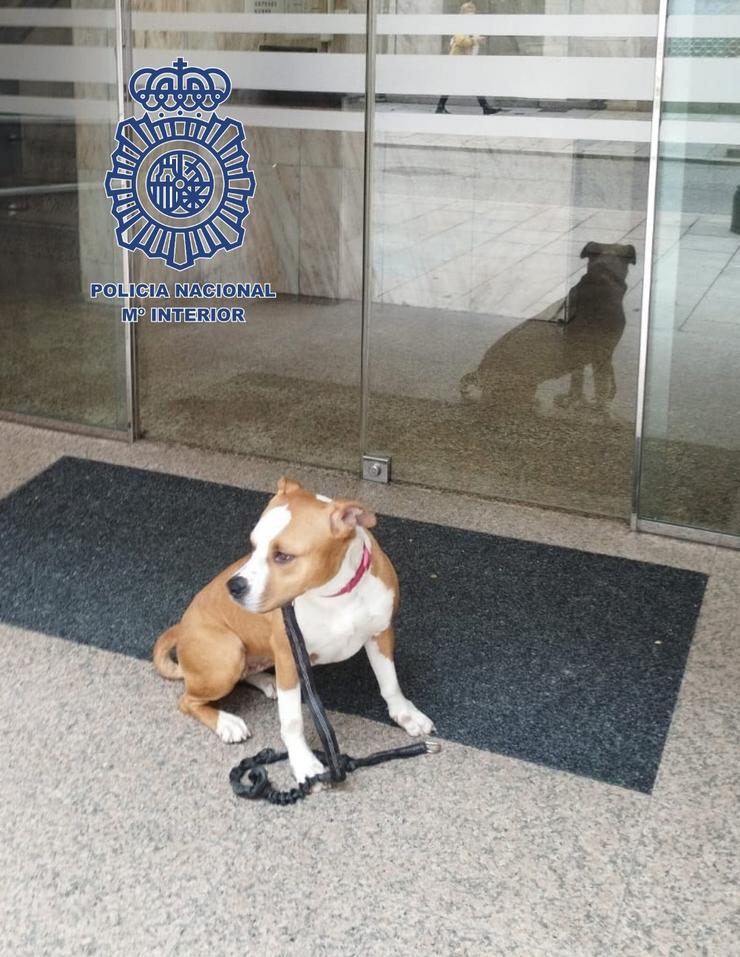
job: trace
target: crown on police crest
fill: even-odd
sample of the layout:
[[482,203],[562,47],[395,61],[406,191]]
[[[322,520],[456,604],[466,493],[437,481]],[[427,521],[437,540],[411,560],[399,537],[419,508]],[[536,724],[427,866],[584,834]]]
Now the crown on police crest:
[[213,111],[229,97],[231,90],[231,82],[227,74],[216,68],[206,69],[190,66],[182,57],[178,57],[171,66],[158,69],[142,68],[132,75],[129,84],[129,89],[132,99],[140,104],[148,111],[186,112]]

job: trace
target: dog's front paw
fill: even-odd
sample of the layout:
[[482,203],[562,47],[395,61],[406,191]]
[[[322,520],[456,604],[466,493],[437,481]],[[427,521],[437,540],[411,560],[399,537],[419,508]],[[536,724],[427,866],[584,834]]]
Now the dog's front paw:
[[427,735],[432,733],[436,730],[433,721],[406,699],[400,706],[393,708],[390,712],[390,717],[410,735],[415,737]]
[[251,732],[245,722],[240,717],[223,711],[219,711],[216,733],[225,743],[238,743],[246,740],[251,736]]
[[[297,758],[291,759],[291,766],[295,779],[299,784],[303,784],[307,779],[315,776],[324,773],[326,769],[310,750],[306,755],[302,755]],[[318,782],[313,785],[312,791],[320,790],[322,785]]]

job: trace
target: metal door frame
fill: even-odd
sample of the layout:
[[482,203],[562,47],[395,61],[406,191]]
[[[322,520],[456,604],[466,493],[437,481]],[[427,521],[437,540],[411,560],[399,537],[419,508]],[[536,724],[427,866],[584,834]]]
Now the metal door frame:
[[632,482],[632,498],[630,524],[632,531],[650,533],[710,545],[740,549],[740,536],[687,525],[677,525],[669,522],[650,520],[640,517],[640,497],[645,431],[646,395],[651,327],[652,285],[655,248],[655,228],[657,212],[657,194],[664,79],[669,0],[660,0],[658,19],[655,80],[651,126],[643,282],[640,319],[640,336]]
[[[131,7],[127,0],[115,0],[116,34],[116,57],[118,114],[118,122],[130,115],[131,103],[128,93],[128,78],[133,74],[133,35]],[[140,437],[139,398],[139,386],[138,379],[136,323],[127,322],[124,327],[125,343],[125,368],[127,415],[127,441],[133,442]],[[128,250],[120,248],[122,281],[127,288],[131,277],[131,262]],[[130,297],[123,299],[126,308],[130,307]]]
[[[126,323],[124,331],[125,395],[127,425],[122,429],[92,425],[45,416],[0,409],[0,420],[30,426],[85,436],[105,438],[131,443],[140,437],[136,353],[136,323]],[[132,40],[131,11],[128,0],[115,0],[115,55],[118,122],[128,116],[129,104],[126,77],[132,73]],[[130,264],[128,252],[120,248],[122,282],[128,283],[130,275]],[[123,301],[127,306],[131,303],[127,299]]]

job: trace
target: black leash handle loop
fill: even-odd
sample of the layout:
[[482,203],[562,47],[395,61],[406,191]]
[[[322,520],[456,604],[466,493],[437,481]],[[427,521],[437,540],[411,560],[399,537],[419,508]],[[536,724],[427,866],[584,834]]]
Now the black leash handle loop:
[[[268,748],[251,757],[246,758],[230,772],[229,776],[232,788],[236,796],[251,799],[263,799],[273,804],[283,806],[292,805],[305,798],[316,783],[332,783],[332,777],[329,771],[311,777],[295,787],[284,791],[278,791],[270,784],[265,765],[288,759],[287,752],[276,752]],[[441,749],[437,741],[422,741],[395,749],[377,752],[362,758],[354,758],[345,754],[338,755],[345,776],[359,768],[373,766],[393,760],[413,757],[428,753],[436,753]],[[323,751],[315,750],[314,754],[322,763],[326,763],[327,757]],[[244,775],[248,775],[250,785],[243,784]]]

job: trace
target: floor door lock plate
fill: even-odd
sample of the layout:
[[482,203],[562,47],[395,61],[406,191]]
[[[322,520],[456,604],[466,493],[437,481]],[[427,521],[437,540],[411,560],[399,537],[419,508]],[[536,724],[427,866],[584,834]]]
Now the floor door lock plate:
[[365,480],[386,484],[390,482],[391,460],[390,456],[376,454],[370,455],[362,455],[362,478]]

